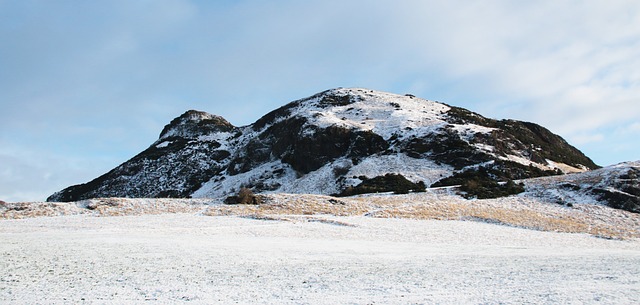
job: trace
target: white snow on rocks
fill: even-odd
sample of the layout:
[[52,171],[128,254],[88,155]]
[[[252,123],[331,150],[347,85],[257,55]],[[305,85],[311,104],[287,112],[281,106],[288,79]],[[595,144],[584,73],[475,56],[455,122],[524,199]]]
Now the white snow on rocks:
[[156,145],[156,148],[164,148],[169,146],[172,142],[173,141],[162,141],[161,143]]
[[[445,124],[443,116],[450,108],[443,104],[419,98],[388,93],[359,88],[351,88],[347,89],[337,89],[331,90],[332,94],[340,96],[349,96],[355,101],[348,105],[319,108],[316,103],[306,103],[302,106],[296,108],[294,114],[308,118],[308,124],[324,128],[335,125],[353,129],[371,131],[381,136],[386,140],[395,135],[403,137],[418,134],[425,134],[431,132]],[[403,130],[401,134],[393,133],[399,130]]]
[[409,180],[415,183],[422,181],[428,186],[443,178],[450,175],[453,170],[451,166],[436,163],[428,159],[418,159],[409,157],[404,154],[396,154],[394,155],[384,155],[367,158],[358,164],[351,167],[347,175],[348,177],[357,176],[366,176],[370,178],[383,175],[386,173],[395,172],[400,173]]

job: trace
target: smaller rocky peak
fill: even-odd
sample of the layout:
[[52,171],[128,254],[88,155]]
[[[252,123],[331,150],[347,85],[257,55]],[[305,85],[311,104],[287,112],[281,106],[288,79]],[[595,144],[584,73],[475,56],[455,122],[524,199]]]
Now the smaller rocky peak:
[[206,112],[195,110],[189,110],[185,112],[185,113],[178,117],[179,119],[195,121],[199,121],[216,118],[219,118],[219,116],[213,115]]
[[159,138],[162,139],[170,137],[195,138],[199,136],[217,132],[228,132],[236,128],[236,127],[222,117],[201,111],[193,110],[189,110],[178,117],[174,119],[167,125],[163,129]]

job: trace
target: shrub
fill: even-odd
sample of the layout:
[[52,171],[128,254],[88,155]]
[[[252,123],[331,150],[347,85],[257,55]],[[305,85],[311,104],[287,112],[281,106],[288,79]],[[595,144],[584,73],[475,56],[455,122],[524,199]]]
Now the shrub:
[[461,184],[460,189],[462,191],[465,198],[472,198],[474,197],[479,199],[498,198],[520,193],[524,191],[524,185],[521,183],[517,184],[512,180],[507,180],[506,183],[500,183],[488,177],[484,177],[478,176],[465,181]]
[[405,194],[411,191],[418,192],[424,192],[426,188],[424,182],[413,183],[400,174],[387,173],[385,176],[378,176],[370,179],[364,176],[357,177],[363,182],[354,187],[348,187],[341,192],[338,196],[349,196],[368,193],[387,192],[393,192],[396,194]]
[[255,195],[251,189],[244,187],[238,192],[238,195],[234,195],[227,197],[224,201],[225,204],[246,204],[257,205],[263,202],[260,196]]

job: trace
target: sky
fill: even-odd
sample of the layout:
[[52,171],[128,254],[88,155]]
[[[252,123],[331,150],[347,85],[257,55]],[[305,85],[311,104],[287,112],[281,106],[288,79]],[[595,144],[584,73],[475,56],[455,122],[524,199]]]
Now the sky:
[[495,119],[515,119],[539,123],[564,138],[602,166],[640,158],[640,1],[574,1],[570,0],[532,1],[381,0],[377,1],[343,0],[272,1],[121,0],[97,1],[45,0],[0,0],[0,201],[40,201],[55,192],[73,184],[88,182],[141,152],[157,139],[164,125],[187,110],[195,109],[223,116],[237,127],[250,124],[266,113],[289,102],[335,87],[360,87],[420,97],[466,108]]

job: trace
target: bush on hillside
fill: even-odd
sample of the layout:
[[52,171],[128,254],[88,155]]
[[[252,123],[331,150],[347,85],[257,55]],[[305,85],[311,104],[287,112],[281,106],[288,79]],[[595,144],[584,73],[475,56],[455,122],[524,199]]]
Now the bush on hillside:
[[520,193],[525,190],[523,183],[517,184],[510,178],[514,176],[506,170],[500,170],[500,167],[496,168],[489,168],[482,166],[478,168],[469,169],[465,171],[457,173],[450,177],[445,178],[433,184],[431,187],[451,186],[460,185],[460,194],[466,198],[474,198],[483,199],[504,197]]
[[393,192],[396,194],[406,194],[411,191],[416,192],[424,192],[426,188],[424,182],[413,183],[400,174],[387,173],[385,176],[378,176],[370,179],[364,176],[358,178],[363,181],[355,187],[349,186],[336,196],[350,196],[368,193],[389,192]]
[[257,205],[262,203],[262,198],[259,196],[254,194],[252,190],[248,188],[244,187],[239,190],[238,194],[227,197],[224,201],[225,204],[246,204]]
[[520,193],[524,191],[524,185],[521,183],[517,184],[512,180],[508,180],[505,182],[500,183],[487,177],[477,177],[465,181],[461,184],[460,189],[463,193],[461,194],[466,198],[473,198],[484,199],[504,197]]

